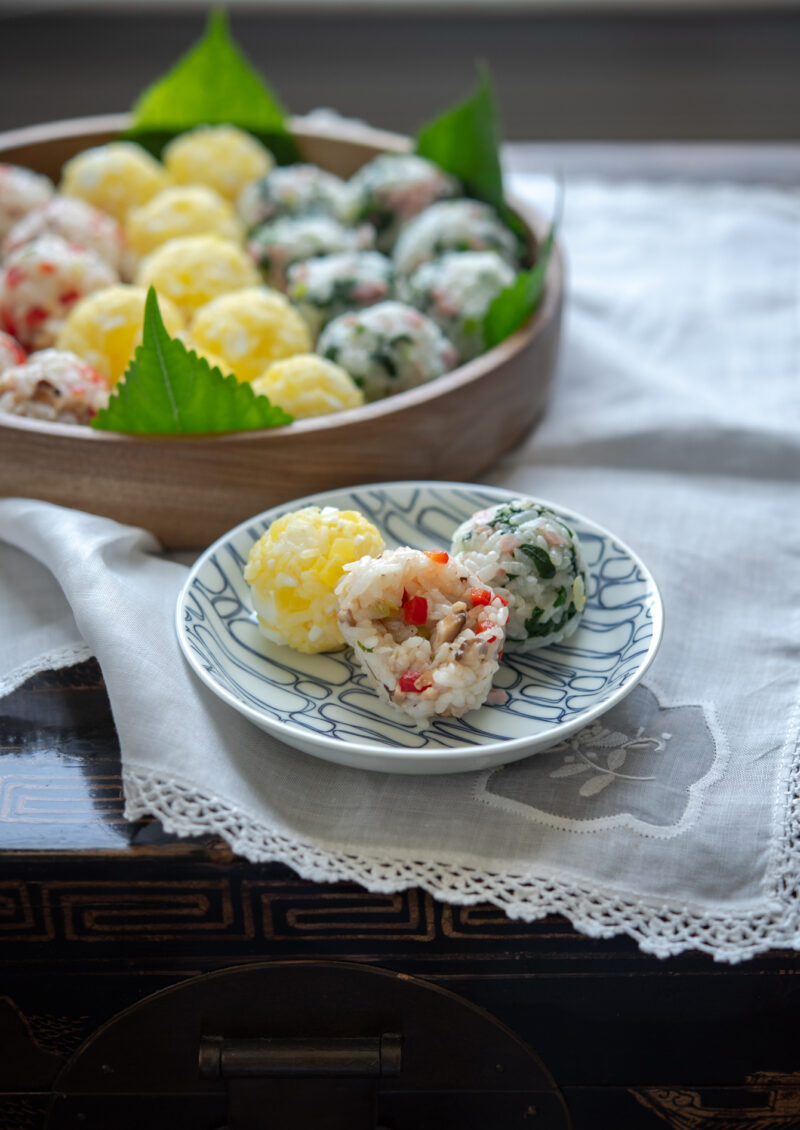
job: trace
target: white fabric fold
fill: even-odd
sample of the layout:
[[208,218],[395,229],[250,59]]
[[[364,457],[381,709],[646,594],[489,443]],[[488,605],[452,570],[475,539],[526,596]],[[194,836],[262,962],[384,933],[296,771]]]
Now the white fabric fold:
[[[485,477],[491,483],[553,500],[601,522],[634,547],[652,569],[664,594],[667,626],[662,652],[641,687],[609,715],[553,751],[491,772],[442,777],[387,776],[334,766],[289,749],[244,721],[198,682],[180,655],[172,621],[187,568],[164,558],[152,536],[94,516],[28,500],[0,499],[0,692],[39,666],[92,652],[101,663],[118,729],[129,815],[151,812],[178,834],[219,833],[250,859],[280,859],[312,879],[352,879],[379,891],[418,885],[451,902],[489,901],[529,920],[556,910],[593,935],[627,932],[648,952],[666,955],[695,946],[723,960],[739,960],[774,946],[800,947],[800,784],[797,760],[800,644],[800,197],[787,191],[728,186],[567,183],[564,237],[569,263],[569,295],[558,378],[548,411],[536,432]],[[518,178],[516,192],[536,195],[542,183]]]

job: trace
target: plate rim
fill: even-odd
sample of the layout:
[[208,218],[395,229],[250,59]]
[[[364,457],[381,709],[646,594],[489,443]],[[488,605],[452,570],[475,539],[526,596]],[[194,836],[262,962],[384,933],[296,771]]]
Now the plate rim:
[[[354,757],[386,758],[388,764],[400,757],[413,759],[422,765],[432,761],[461,757],[479,759],[503,752],[509,752],[508,762],[544,751],[609,711],[632,692],[652,665],[663,639],[665,618],[663,598],[655,577],[636,552],[622,539],[602,525],[572,509],[528,493],[487,484],[446,480],[397,480],[346,486],[309,494],[271,507],[241,522],[223,534],[204,550],[189,568],[189,574],[180,589],[176,603],[174,622],[180,650],[192,671],[215,695],[258,727],[271,733],[294,748],[298,748],[296,735],[301,736],[306,753],[319,748],[315,756],[342,764],[329,752],[338,748],[346,749]],[[271,514],[310,505],[324,505],[326,499],[346,493],[398,488],[474,489],[509,497],[524,497],[571,519],[576,519],[614,541],[643,573],[652,591],[651,621],[653,628],[647,651],[633,675],[602,702],[579,712],[571,721],[554,724],[536,734],[472,745],[412,747],[390,744],[384,746],[351,741],[303,730],[292,724],[266,717],[258,710],[242,701],[212,678],[191,650],[183,630],[182,614],[187,596],[200,570],[210,558],[240,532]]]

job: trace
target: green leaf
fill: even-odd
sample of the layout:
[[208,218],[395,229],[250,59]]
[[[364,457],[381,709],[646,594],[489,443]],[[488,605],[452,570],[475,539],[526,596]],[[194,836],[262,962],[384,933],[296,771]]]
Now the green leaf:
[[531,269],[520,272],[513,283],[498,294],[490,305],[483,322],[484,344],[488,350],[507,338],[524,324],[536,310],[544,294],[546,275],[554,241],[556,224],[554,222],[539,249],[535,264]]
[[416,151],[463,181],[469,192],[504,212],[503,183],[499,153],[500,131],[492,80],[489,68],[483,65],[479,67],[479,82],[472,95],[419,130],[416,136]]
[[224,10],[210,12],[204,35],[166,74],[146,89],[133,106],[131,124],[126,136],[157,152],[174,136],[199,125],[231,123],[267,141],[274,150],[293,151],[287,156],[282,152],[275,152],[279,159],[295,160],[297,149],[285,126],[286,114],[277,97],[246,59],[230,35]]
[[280,426],[291,422],[293,418],[264,396],[257,396],[248,383],[240,382],[232,375],[225,376],[167,332],[160,314],[155,290],[151,287],[146,300],[143,339],[123,378],[116,386],[107,408],[100,411],[92,421],[94,428],[129,433],[160,434],[225,432]]

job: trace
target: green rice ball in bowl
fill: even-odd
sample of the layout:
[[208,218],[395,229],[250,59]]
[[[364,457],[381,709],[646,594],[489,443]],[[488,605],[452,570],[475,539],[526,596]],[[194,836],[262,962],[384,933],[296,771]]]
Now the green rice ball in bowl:
[[401,278],[398,284],[399,297],[431,317],[458,349],[460,364],[469,361],[484,351],[483,321],[492,302],[502,290],[514,283],[515,271],[494,251],[452,252],[419,266],[409,278]]
[[386,301],[340,316],[329,323],[322,332],[316,346],[317,353],[344,368],[363,391],[369,402],[422,385],[454,368],[457,362],[456,349],[432,320],[410,306],[396,301]]
[[470,199],[440,200],[403,225],[393,251],[395,267],[400,275],[409,275],[423,263],[435,259],[448,252],[463,251],[494,250],[508,263],[516,269],[523,250],[516,236],[502,221],[496,210],[486,203]]
[[528,652],[564,640],[577,629],[585,604],[588,576],[581,545],[576,533],[552,511],[528,499],[520,498],[479,511],[458,527],[453,536],[451,553],[484,583],[509,602],[509,618],[506,630],[507,649]]

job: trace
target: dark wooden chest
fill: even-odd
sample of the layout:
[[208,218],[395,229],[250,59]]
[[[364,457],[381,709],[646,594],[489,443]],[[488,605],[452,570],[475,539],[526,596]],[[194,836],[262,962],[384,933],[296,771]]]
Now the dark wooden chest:
[[117,741],[99,669],[93,662],[37,677],[0,702],[0,946],[0,1130],[173,1128],[192,1130],[330,1127],[424,1130],[428,1127],[659,1130],[768,1130],[800,1126],[800,955],[783,951],[731,968],[699,954],[663,961],[643,955],[629,939],[591,940],[558,917],[523,925],[490,906],[462,907],[438,903],[423,893],[373,894],[353,885],[304,882],[284,866],[247,864],[217,840],[175,841],[154,821],[124,822]]

